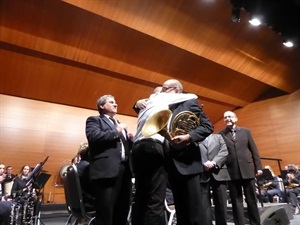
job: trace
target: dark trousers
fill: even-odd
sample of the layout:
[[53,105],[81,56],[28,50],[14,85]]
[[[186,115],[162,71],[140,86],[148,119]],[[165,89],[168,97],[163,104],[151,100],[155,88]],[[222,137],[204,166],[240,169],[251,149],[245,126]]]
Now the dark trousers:
[[184,175],[180,174],[174,164],[172,159],[168,158],[166,160],[166,166],[169,177],[170,185],[173,192],[174,200],[176,211],[177,225],[200,225],[204,223],[202,223],[201,212],[200,214],[202,208],[201,204],[202,198],[201,193],[201,189],[199,184],[200,176],[199,174],[188,175]]
[[295,187],[297,188],[286,189],[288,201],[290,202],[293,207],[297,207],[299,204],[298,205],[298,201],[297,197],[299,193],[300,195],[300,189],[299,187]]
[[158,143],[154,142],[140,142],[133,145],[132,152],[132,161],[133,169],[135,176],[135,189],[134,202],[132,210],[132,225],[165,225],[164,202],[166,194],[167,176],[164,167],[164,158],[162,145]]
[[96,218],[95,225],[127,225],[127,219],[129,211],[130,206],[131,186],[132,188],[131,177],[129,167],[127,163],[122,163],[120,167],[118,176],[115,178],[110,178],[98,179],[91,182],[93,186],[95,191],[95,198]]
[[217,181],[210,173],[209,175],[209,181],[204,181],[206,182],[201,181],[200,183],[202,199],[201,204],[202,202],[202,208],[201,212],[203,220],[203,225],[207,225],[205,224],[211,225],[212,223],[211,197],[210,190],[212,190],[212,195],[215,208],[215,219],[216,225],[226,225],[227,223],[227,182],[225,181]]
[[215,219],[216,225],[226,225],[227,223],[227,198],[228,200],[227,191],[227,182],[225,181],[219,181],[215,180],[213,176],[211,176],[210,184],[212,188],[213,194],[213,200],[215,207]]
[[211,204],[210,191],[210,187],[209,182],[205,182],[207,183],[200,183],[201,194],[202,196],[201,207],[202,207],[199,213],[201,214],[202,221],[202,225],[212,225],[212,213]]
[[12,202],[10,201],[0,201],[0,225],[6,225],[10,224],[10,218]]
[[245,219],[243,201],[243,193],[242,188],[244,191],[245,199],[247,204],[247,208],[249,219],[250,225],[260,225],[260,218],[258,209],[257,202],[255,187],[255,180],[253,179],[241,179],[239,180],[233,180],[228,182],[229,186],[230,194],[232,205],[235,225],[245,225]]

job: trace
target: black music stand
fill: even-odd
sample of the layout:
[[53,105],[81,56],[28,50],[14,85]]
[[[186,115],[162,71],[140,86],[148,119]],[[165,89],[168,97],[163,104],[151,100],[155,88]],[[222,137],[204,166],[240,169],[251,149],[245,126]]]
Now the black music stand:
[[28,178],[27,177],[26,187],[27,187],[31,184],[36,180],[38,175],[40,174],[44,164],[45,164],[49,157],[48,155],[41,163],[37,164],[33,170],[30,174]]
[[[48,160],[49,156],[47,156],[41,163],[37,164],[33,170],[30,174],[28,178],[26,183],[26,187],[29,187],[31,184],[33,188],[39,189],[38,194],[38,199],[36,200],[35,209],[35,215],[34,224],[37,225],[39,221],[42,225],[44,225],[45,224],[41,221],[40,216],[41,201],[40,196],[41,191],[39,190],[43,189],[44,186],[50,177],[51,175],[45,173],[41,173],[43,167],[47,160]],[[42,196],[43,198],[43,194],[42,192]]]
[[274,176],[273,178],[271,171],[268,169],[263,169],[262,172],[262,174],[258,176],[258,180],[266,180],[270,181],[274,180]]

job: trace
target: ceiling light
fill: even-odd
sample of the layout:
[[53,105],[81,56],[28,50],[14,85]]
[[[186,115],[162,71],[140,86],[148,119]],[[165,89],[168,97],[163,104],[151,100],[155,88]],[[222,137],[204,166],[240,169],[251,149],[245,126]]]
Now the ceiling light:
[[252,17],[249,21],[249,23],[253,25],[254,26],[259,26],[261,24],[261,20],[257,17]]
[[287,47],[293,47],[294,45],[294,43],[292,41],[288,40],[287,40],[283,42],[283,45]]

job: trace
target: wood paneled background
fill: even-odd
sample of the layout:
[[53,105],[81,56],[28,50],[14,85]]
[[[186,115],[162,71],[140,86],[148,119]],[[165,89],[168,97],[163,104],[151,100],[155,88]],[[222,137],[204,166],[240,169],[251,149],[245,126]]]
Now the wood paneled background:
[[[88,116],[98,114],[96,110],[90,110],[45,102],[16,97],[5,95],[0,95],[0,162],[13,166],[13,172],[17,174],[23,165],[27,164],[33,167],[47,156],[50,156],[43,169],[52,175],[44,188],[44,202],[61,203],[65,202],[62,183],[59,177],[59,172],[62,166],[69,164],[71,159],[77,152],[79,145],[82,141],[86,141],[85,132],[85,121]],[[259,102],[253,103],[246,107],[236,111],[239,119],[238,125],[250,128],[260,152],[261,157],[276,158],[282,159],[281,165],[284,166],[289,163],[300,164],[300,130],[299,126],[300,118],[300,89],[292,94]],[[136,117],[117,115],[119,120],[128,124],[128,130],[135,134],[136,121]],[[272,166],[276,173],[280,173],[276,161],[271,161],[263,160],[264,165],[268,164]],[[222,120],[215,123],[215,133],[225,126]]]

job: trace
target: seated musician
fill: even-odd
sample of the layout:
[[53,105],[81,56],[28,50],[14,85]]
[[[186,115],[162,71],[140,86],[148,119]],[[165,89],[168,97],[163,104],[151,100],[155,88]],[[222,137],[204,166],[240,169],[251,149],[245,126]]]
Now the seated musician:
[[283,194],[281,190],[280,189],[280,182],[278,178],[279,178],[273,171],[271,167],[272,166],[267,165],[266,167],[265,165],[265,169],[268,169],[271,173],[271,174],[274,179],[275,180],[266,181],[264,185],[263,185],[267,195],[269,202],[273,202],[273,200],[274,196],[278,196],[279,200],[279,202],[282,202],[283,196],[282,196]]
[[31,170],[30,166],[26,165],[24,165],[21,170],[20,174],[14,179],[14,182],[11,191],[11,195],[13,199],[15,199],[19,197],[22,198],[22,197],[27,190],[28,190],[26,186],[27,180],[27,179],[29,176]]
[[83,201],[86,209],[88,211],[94,211],[95,199],[92,189],[93,190],[92,186],[89,179],[89,157],[88,144],[86,143],[81,143],[80,147],[78,151],[78,158],[80,159],[76,165],[80,181],[80,185],[82,190]]
[[298,202],[297,197],[300,193],[300,173],[297,167],[293,164],[289,164],[286,166],[287,174],[283,181],[286,188],[288,201],[289,201],[292,207],[293,214],[299,214],[299,206]]

